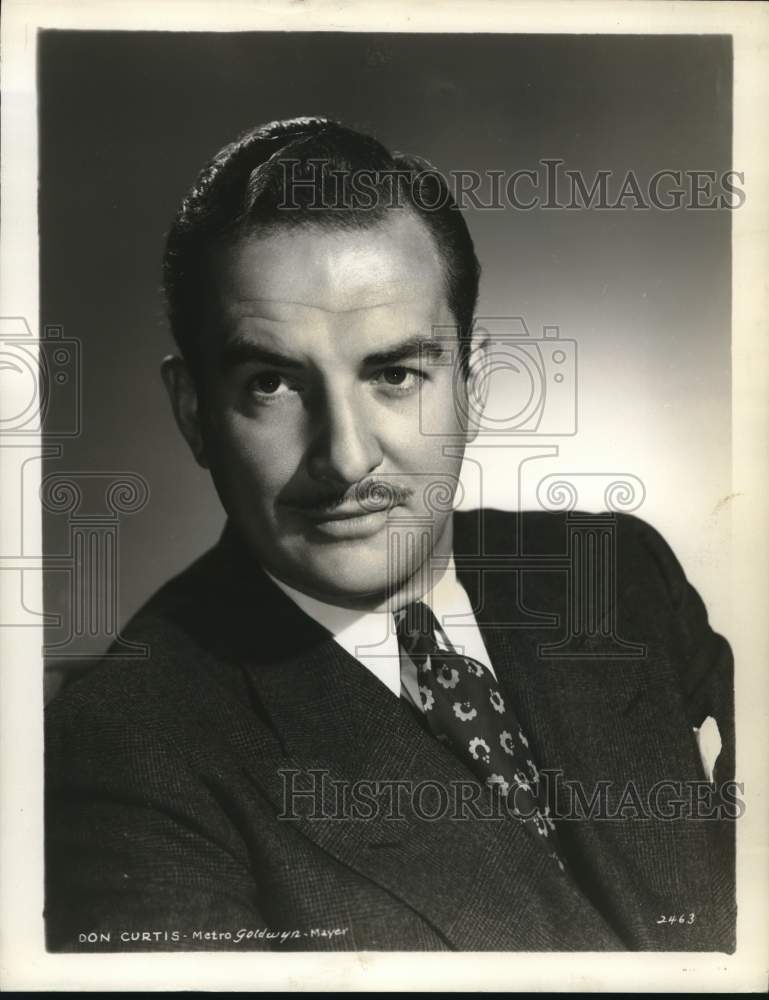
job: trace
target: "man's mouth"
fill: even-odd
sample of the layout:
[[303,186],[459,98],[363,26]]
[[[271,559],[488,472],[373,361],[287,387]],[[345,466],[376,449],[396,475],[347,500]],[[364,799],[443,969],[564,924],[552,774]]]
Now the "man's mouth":
[[312,524],[313,529],[324,535],[335,538],[369,537],[384,528],[389,511],[402,504],[413,494],[413,490],[384,484],[374,484],[368,487],[358,487],[352,496],[339,499],[332,499],[310,505],[300,504],[288,506]]
[[370,538],[384,530],[389,512],[393,507],[389,504],[378,510],[367,510],[357,504],[340,506],[332,510],[307,510],[303,512],[305,523],[309,523],[309,535],[328,540],[360,540]]
[[325,509],[307,509],[303,511],[304,515],[312,520],[323,521],[330,521],[355,519],[373,514],[383,513],[392,508],[389,505],[385,507],[370,509],[363,508],[358,504],[353,505],[337,507],[331,510]]

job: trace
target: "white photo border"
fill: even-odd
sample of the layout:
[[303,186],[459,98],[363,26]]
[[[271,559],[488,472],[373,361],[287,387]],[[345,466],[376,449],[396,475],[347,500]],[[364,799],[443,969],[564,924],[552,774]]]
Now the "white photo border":
[[[42,628],[0,630],[0,795],[0,949],[0,983],[5,990],[295,990],[654,991],[764,991],[769,963],[769,636],[766,625],[769,604],[769,346],[769,74],[764,66],[769,45],[769,6],[765,3],[666,3],[559,0],[545,4],[485,0],[425,3],[245,2],[208,3],[159,0],[30,3],[6,0],[2,25],[2,231],[0,281],[0,316],[23,316],[34,332],[40,323],[38,285],[36,32],[40,29],[235,31],[274,30],[453,32],[636,34],[731,34],[734,54],[733,164],[745,173],[746,204],[732,216],[732,417],[733,498],[732,559],[733,624],[730,639],[736,660],[737,778],[745,783],[746,812],[737,825],[738,945],[734,955],[703,953],[546,954],[517,953],[409,954],[388,952],[281,954],[50,954],[45,951],[43,928]],[[11,481],[0,449],[0,510],[19,502],[19,483]],[[40,513],[35,503],[30,509],[25,544],[42,553]],[[37,607],[42,605],[42,581],[27,581]],[[4,574],[0,573],[0,604],[10,598]]]

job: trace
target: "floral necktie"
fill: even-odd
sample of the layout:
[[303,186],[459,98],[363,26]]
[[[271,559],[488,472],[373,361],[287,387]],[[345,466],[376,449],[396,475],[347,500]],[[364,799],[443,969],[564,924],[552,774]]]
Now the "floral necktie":
[[537,768],[528,741],[512,709],[500,691],[492,673],[479,661],[457,653],[429,607],[421,601],[415,601],[393,614],[399,642],[416,667],[423,714],[430,730],[437,739],[447,744],[482,782],[499,790],[529,833],[546,848],[563,871],[564,865]]

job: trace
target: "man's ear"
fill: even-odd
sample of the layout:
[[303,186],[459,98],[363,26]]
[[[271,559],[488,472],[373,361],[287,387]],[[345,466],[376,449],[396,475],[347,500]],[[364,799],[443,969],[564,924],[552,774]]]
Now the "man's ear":
[[204,468],[210,468],[205,453],[204,437],[202,432],[199,397],[195,382],[185,362],[179,356],[168,356],[163,361],[161,367],[161,375],[170,399],[175,419],[178,426],[199,465]]
[[468,423],[467,428],[467,443],[473,442],[479,433],[481,420],[488,397],[491,373],[488,362],[490,339],[486,331],[479,332],[474,328],[467,361],[467,378],[466,382]]

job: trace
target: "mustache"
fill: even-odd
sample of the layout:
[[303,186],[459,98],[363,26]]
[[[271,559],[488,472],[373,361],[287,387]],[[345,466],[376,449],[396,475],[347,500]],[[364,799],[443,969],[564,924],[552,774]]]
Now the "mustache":
[[340,507],[357,505],[365,511],[381,511],[405,502],[413,496],[415,491],[411,488],[391,482],[371,479],[363,481],[343,492],[294,500],[290,502],[290,506],[301,511],[332,514]]

